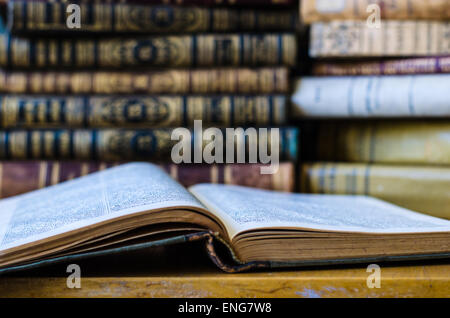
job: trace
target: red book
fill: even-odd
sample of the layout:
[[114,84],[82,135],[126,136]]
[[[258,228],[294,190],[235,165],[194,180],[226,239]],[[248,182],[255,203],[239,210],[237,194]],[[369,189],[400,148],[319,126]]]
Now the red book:
[[[198,164],[184,165],[166,164],[160,166],[165,170],[175,179],[186,187],[201,183],[233,184],[271,190],[294,192],[294,163],[280,163],[278,172],[272,175],[260,173],[261,164],[238,164],[216,165]],[[53,185],[117,165],[120,163],[106,163],[82,161],[1,161],[0,166],[0,198],[9,197]]]

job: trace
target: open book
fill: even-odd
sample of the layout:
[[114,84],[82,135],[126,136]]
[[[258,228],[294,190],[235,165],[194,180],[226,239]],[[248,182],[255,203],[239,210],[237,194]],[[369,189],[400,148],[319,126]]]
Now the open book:
[[441,258],[450,257],[450,221],[423,215],[368,197],[354,196],[311,195],[280,193],[235,186],[204,184],[185,189],[157,166],[147,163],[131,163],[96,173],[50,187],[0,201],[0,273],[93,256],[197,240],[205,240],[208,253],[212,260],[225,271],[234,272],[257,267],[280,267],[323,264],[367,262],[389,260]]

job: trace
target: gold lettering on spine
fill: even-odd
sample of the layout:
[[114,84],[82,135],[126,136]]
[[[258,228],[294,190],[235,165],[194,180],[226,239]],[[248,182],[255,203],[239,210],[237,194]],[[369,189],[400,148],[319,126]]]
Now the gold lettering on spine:
[[31,157],[34,158],[40,158],[43,150],[41,146],[41,140],[43,137],[41,132],[39,131],[32,131],[31,134]]
[[57,65],[58,63],[57,59],[58,53],[57,51],[58,49],[57,41],[56,40],[52,40],[48,42],[49,48],[49,53],[48,51],[49,57],[49,64],[53,66]]
[[19,102],[18,98],[6,96],[2,98],[2,114],[3,120],[2,127],[5,128],[13,127],[18,124]]
[[[79,66],[90,66],[94,65],[94,44],[93,40],[81,40],[75,43],[76,47],[76,64]],[[111,52],[108,53],[111,54]]]
[[27,159],[27,133],[24,131],[16,131],[10,133],[10,143],[9,143],[11,158],[16,159]]
[[31,50],[30,49],[29,42],[25,40],[15,38],[11,40],[11,48],[12,66],[26,67],[30,66],[29,65],[30,56],[29,55]]
[[58,143],[59,147],[59,157],[64,158],[70,158],[70,133],[67,131],[61,131],[60,130]]
[[[76,159],[93,159],[92,156],[91,150],[92,146],[92,135],[90,131],[84,130],[78,130],[73,133],[74,143],[74,155]],[[99,145],[95,145],[97,149],[98,152],[99,150]],[[99,132],[99,139],[102,135],[101,131]],[[100,146],[103,140],[99,140]]]
[[73,127],[80,127],[83,125],[84,111],[83,103],[83,99],[79,98],[71,97],[66,99],[66,107],[65,118],[68,124]]
[[55,158],[55,149],[54,147],[55,135],[53,131],[46,131],[42,134],[44,134],[43,139],[44,137],[44,150],[43,148],[45,158]]
[[45,41],[41,40],[38,40],[36,46],[36,50],[35,52],[36,56],[37,66],[40,67],[46,66],[46,45]]
[[23,3],[21,2],[14,2],[12,3],[13,7],[13,19],[14,23],[13,25],[14,29],[23,29],[24,25],[23,17],[21,13],[22,13],[23,7]]
[[75,44],[71,44],[73,43],[67,41],[63,41],[62,44],[62,64],[66,66],[72,65],[72,64],[76,63],[76,57],[74,56],[72,56],[72,46]]

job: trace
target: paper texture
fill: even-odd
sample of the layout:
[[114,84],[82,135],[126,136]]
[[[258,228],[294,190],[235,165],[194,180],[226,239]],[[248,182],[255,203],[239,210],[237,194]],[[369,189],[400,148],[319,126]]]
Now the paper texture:
[[0,250],[6,249],[24,244],[121,216],[152,209],[179,206],[202,207],[183,187],[173,180],[159,167],[145,163],[134,163],[120,166],[71,181],[9,199],[0,200]]
[[372,233],[403,233],[426,232],[441,232],[450,231],[450,221],[440,219],[419,214],[376,199],[362,196],[349,196],[302,194],[290,194],[249,188],[237,186],[204,184],[191,187],[190,189],[200,201],[233,228],[228,233],[232,236],[242,231],[263,228],[301,228],[331,231],[342,231]]
[[380,14],[383,19],[409,19],[413,20],[420,19],[426,19],[433,20],[450,18],[450,2],[447,0],[360,0],[301,0],[301,8],[302,22],[309,23],[321,21],[340,20],[348,19],[349,20],[367,20],[370,15],[374,14],[375,11],[368,6],[375,4],[379,6],[380,10]]

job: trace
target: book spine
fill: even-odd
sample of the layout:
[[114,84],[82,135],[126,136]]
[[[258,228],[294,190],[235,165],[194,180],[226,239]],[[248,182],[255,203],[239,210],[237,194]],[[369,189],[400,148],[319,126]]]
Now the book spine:
[[432,57],[401,59],[394,59],[383,61],[357,62],[324,62],[314,63],[312,69],[312,74],[318,76],[335,76],[368,75],[400,75],[423,74],[427,74],[450,73],[450,56],[445,56],[441,57]]
[[[165,164],[161,165],[172,177],[186,187],[201,183],[213,183],[238,185],[278,191],[294,192],[294,167],[292,163],[280,163],[279,170],[273,174],[260,175],[260,168],[265,165],[255,164],[205,165],[185,165]],[[30,161],[14,162],[2,161],[0,165],[0,198],[5,198],[53,185],[118,165],[119,163],[96,162],[86,161]]]
[[448,89],[450,85],[450,74],[441,74],[438,75],[378,76],[334,77],[305,77],[298,80],[292,100],[294,106],[293,113],[299,117],[425,117],[450,117],[450,104],[448,100]]
[[147,128],[192,126],[195,120],[202,120],[204,124],[221,127],[238,126],[277,126],[285,123],[286,103],[286,97],[278,95],[250,96],[239,95],[201,96],[147,96],[89,96],[85,97],[55,96],[5,95],[0,99],[0,124],[2,128],[93,128],[114,127]]
[[338,57],[411,56],[437,56],[450,54],[450,22],[423,21],[398,21],[390,20],[388,21],[383,21],[380,28],[372,28],[367,26],[366,22],[360,21],[338,21],[313,23],[311,26],[310,46],[309,53],[311,57],[319,58]]
[[164,70],[144,72],[103,72],[99,71],[83,72],[22,72],[16,71],[10,72],[0,71],[0,91],[4,93],[51,94],[163,94],[212,94],[216,93],[229,94],[256,94],[287,93],[289,89],[289,76],[287,68],[282,67],[278,68],[227,68],[194,70]]
[[7,34],[0,34],[0,67],[41,68],[70,68],[85,67],[112,68],[146,66],[170,67],[211,66],[273,66],[278,65],[295,66],[297,57],[296,38],[294,34],[215,34],[155,37],[92,39],[64,39],[24,38],[12,37]]
[[450,164],[450,140],[448,136],[450,125],[445,122],[433,122],[424,121],[420,122],[376,122],[361,124],[353,123],[320,125],[316,137],[316,159],[323,161],[334,161],[391,164],[413,164],[446,165]]
[[372,196],[412,210],[432,215],[438,217],[450,219],[450,176],[450,168],[444,167],[407,166],[385,165],[373,165],[358,163],[353,164],[337,163],[309,163],[301,165],[301,192],[327,194],[365,195]]
[[207,32],[256,31],[288,31],[294,29],[297,25],[295,12],[291,10],[279,10],[271,11],[219,8],[164,6],[148,6],[128,4],[80,3],[80,28],[68,28],[66,9],[69,3],[14,0],[8,2],[8,27],[10,31],[15,33],[28,32],[113,32],[157,33],[155,34],[181,32],[186,33]]
[[[0,131],[0,159],[66,159],[89,160],[118,161],[140,160],[149,161],[162,161],[170,159],[173,147],[181,141],[171,139],[173,128],[157,128],[142,130],[120,129],[86,130],[20,130]],[[298,132],[296,128],[279,128],[279,160],[296,161],[298,152],[297,146],[298,140]],[[234,138],[234,148],[242,146],[246,149],[258,149],[259,139],[244,138],[243,145],[238,138]],[[190,131],[190,139],[191,153],[194,154],[199,138],[199,132]],[[271,133],[273,128],[268,128],[267,149],[271,149],[272,141]],[[201,151],[210,143],[201,138],[203,143]],[[224,145],[223,153],[225,154],[226,146]],[[225,132],[221,133],[225,136]]]
[[301,10],[302,22],[309,24],[316,22],[324,22],[334,20],[366,20],[374,12],[370,10],[368,11],[369,5],[377,4],[380,9],[381,18],[391,20],[416,20],[420,19],[429,20],[444,20],[450,18],[450,3],[446,0],[422,1],[424,0],[396,0],[392,1],[374,0],[342,0],[338,1],[308,0],[301,0]]

